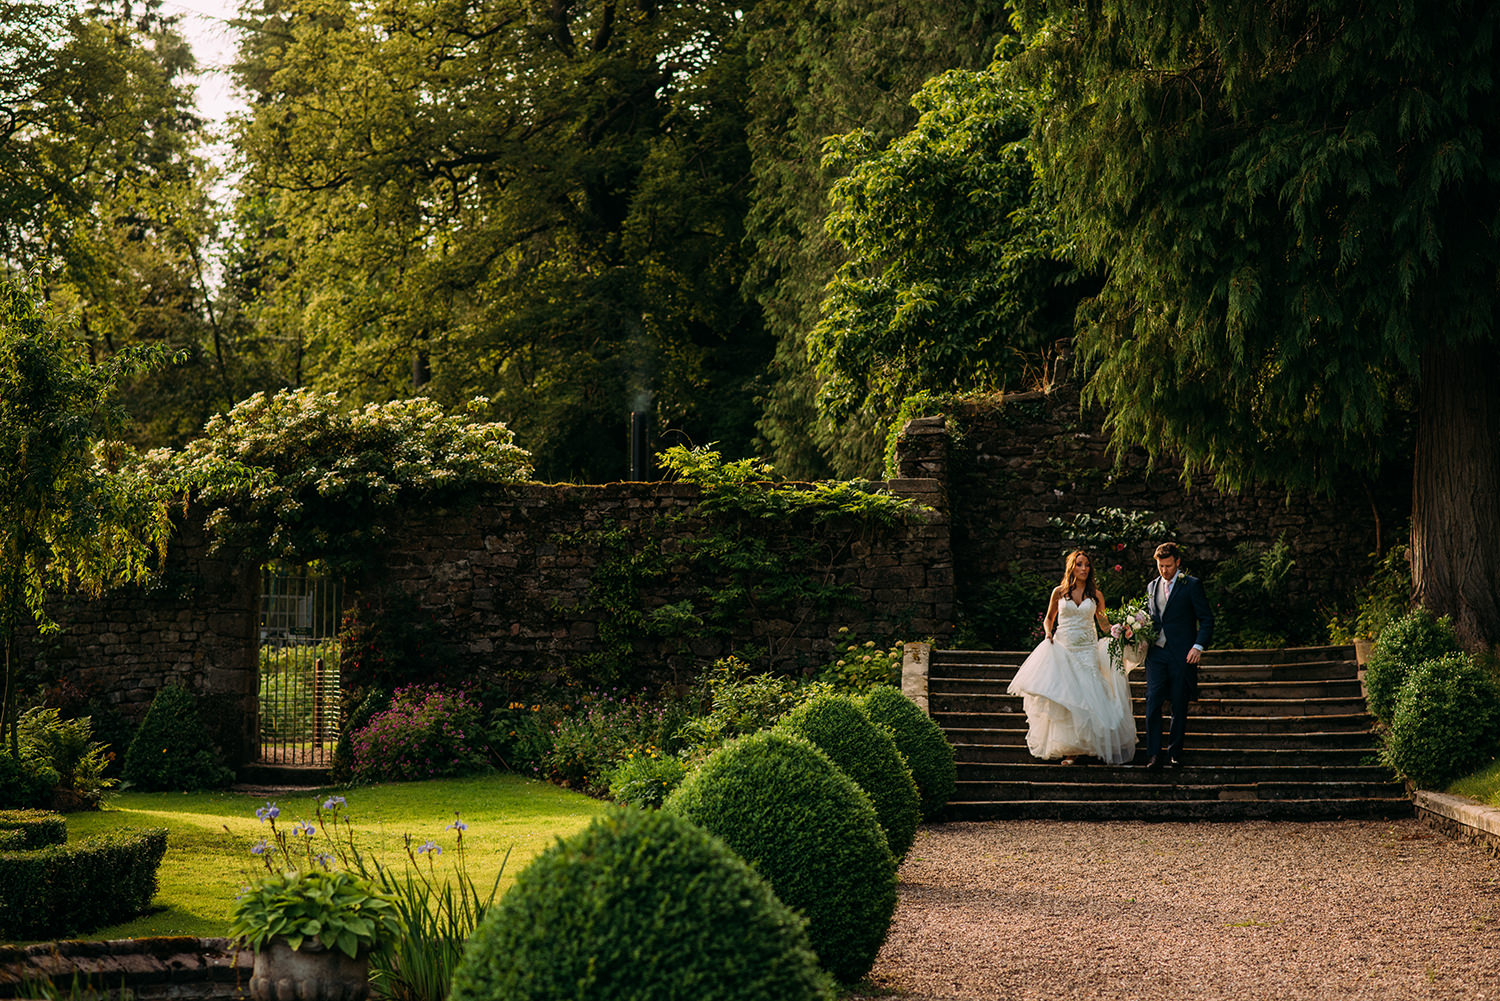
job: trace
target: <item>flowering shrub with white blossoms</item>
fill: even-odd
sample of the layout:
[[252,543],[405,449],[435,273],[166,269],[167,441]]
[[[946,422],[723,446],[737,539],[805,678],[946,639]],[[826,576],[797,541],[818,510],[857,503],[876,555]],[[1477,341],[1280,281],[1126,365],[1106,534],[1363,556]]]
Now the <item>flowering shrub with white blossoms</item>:
[[244,546],[265,556],[303,559],[358,552],[382,534],[380,516],[401,506],[452,498],[471,488],[525,480],[531,473],[530,454],[515,444],[513,433],[503,424],[475,419],[488,400],[475,398],[465,414],[449,414],[432,399],[418,398],[350,408],[336,393],[299,389],[256,394],[207,422],[203,435],[180,450],[154,450],[142,462],[152,474],[188,492],[210,509],[205,523],[216,543]]

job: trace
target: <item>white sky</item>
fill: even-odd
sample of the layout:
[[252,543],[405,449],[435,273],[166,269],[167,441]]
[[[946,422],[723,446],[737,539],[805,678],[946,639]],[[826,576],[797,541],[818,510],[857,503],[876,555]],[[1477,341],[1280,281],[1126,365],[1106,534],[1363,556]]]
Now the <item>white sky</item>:
[[182,15],[179,27],[192,45],[200,67],[197,96],[200,112],[216,126],[222,125],[228,112],[239,105],[232,93],[227,69],[233,59],[236,45],[235,32],[227,22],[237,14],[238,0],[163,0],[163,14]]

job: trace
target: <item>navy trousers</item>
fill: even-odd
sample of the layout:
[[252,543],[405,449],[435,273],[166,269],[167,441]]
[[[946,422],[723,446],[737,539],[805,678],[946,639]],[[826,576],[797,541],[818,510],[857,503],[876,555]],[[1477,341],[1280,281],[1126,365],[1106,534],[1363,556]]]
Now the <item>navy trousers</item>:
[[1162,750],[1162,712],[1164,703],[1170,701],[1172,705],[1171,720],[1167,749],[1168,757],[1177,758],[1182,756],[1186,729],[1187,707],[1194,693],[1197,669],[1186,662],[1185,657],[1173,657],[1165,649],[1153,647],[1148,654],[1145,666],[1147,683],[1146,706],[1147,757],[1160,757]]

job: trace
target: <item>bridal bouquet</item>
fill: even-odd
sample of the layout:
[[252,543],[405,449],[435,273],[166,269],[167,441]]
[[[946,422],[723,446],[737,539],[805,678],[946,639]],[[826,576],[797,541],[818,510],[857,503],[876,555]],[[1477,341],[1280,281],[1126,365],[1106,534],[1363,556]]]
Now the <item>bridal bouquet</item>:
[[1110,628],[1109,655],[1114,669],[1126,673],[1126,653],[1130,653],[1132,662],[1139,663],[1144,656],[1144,648],[1156,639],[1155,625],[1146,607],[1146,599],[1139,598],[1109,612]]

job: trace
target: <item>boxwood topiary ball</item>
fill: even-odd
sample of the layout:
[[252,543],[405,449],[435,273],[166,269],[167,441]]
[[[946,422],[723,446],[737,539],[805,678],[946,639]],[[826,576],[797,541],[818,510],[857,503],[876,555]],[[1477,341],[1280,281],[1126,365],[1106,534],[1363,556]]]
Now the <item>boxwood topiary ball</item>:
[[863,708],[873,721],[889,729],[899,750],[904,754],[919,791],[922,817],[930,820],[944,808],[956,790],[956,768],[954,752],[939,726],[918,706],[893,686],[880,686],[872,689],[862,700]]
[[1381,633],[1374,646],[1367,666],[1365,679],[1371,713],[1382,722],[1390,723],[1399,691],[1407,675],[1421,662],[1459,651],[1459,645],[1449,619],[1436,618],[1426,609],[1418,607],[1390,625]]
[[683,816],[721,838],[765,877],[779,898],[807,918],[809,939],[824,967],[845,983],[855,982],[868,972],[887,933],[896,902],[895,862],[868,796],[820,750],[802,738],[772,729],[740,738],[718,749],[670,795],[662,809]]
[[1467,654],[1455,653],[1417,663],[1406,677],[1395,700],[1389,732],[1385,736],[1385,762],[1422,788],[1438,790],[1489,763],[1500,750],[1500,690],[1490,675]]
[[809,944],[803,919],[778,900],[765,881],[720,841],[677,815],[616,807],[578,834],[558,843],[532,861],[472,935],[453,981],[450,1001],[552,1001],[566,998],[605,1001],[776,1001],[832,998],[832,986]]
[[890,732],[872,722],[853,699],[839,695],[827,695],[812,699],[791,712],[778,723],[778,728],[804,737],[827,754],[871,799],[893,855],[899,859],[911,848],[919,818],[919,795],[914,779]]

